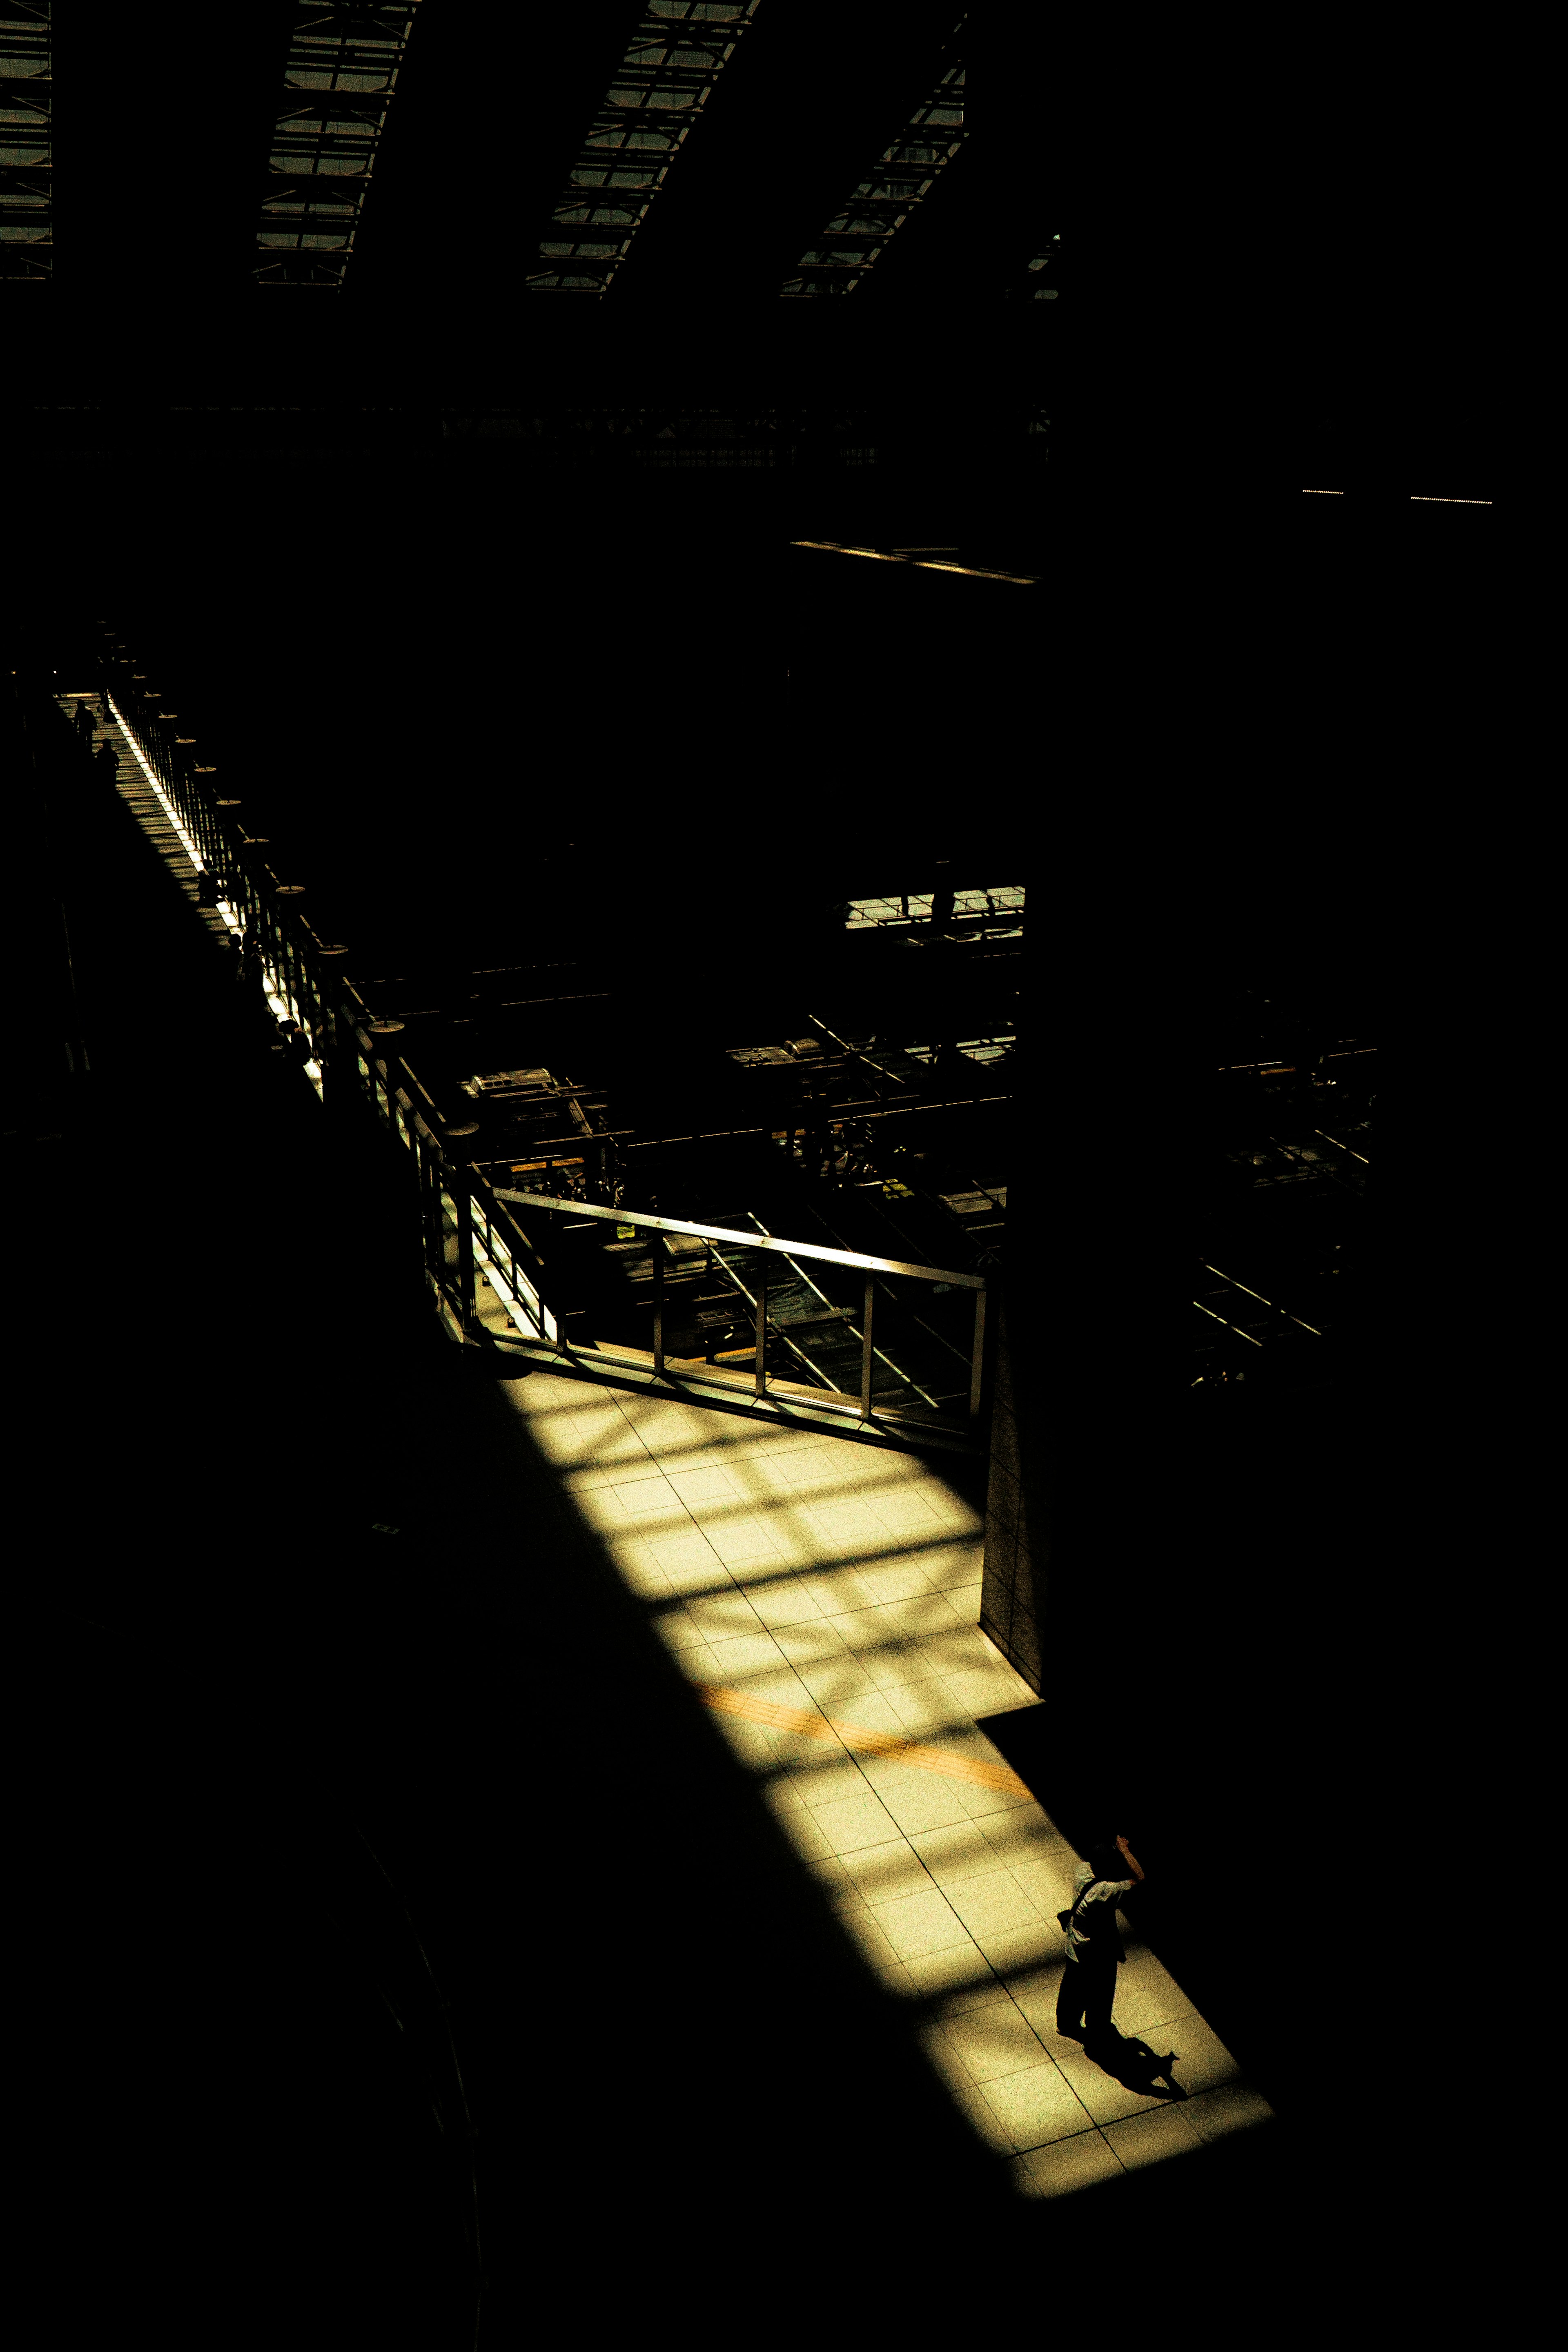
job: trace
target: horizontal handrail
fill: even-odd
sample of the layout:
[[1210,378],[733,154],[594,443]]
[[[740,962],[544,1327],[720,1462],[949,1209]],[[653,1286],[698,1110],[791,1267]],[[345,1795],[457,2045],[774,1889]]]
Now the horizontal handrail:
[[[415,1152],[421,1173],[425,1268],[445,1326],[461,1345],[479,1339],[476,1268],[484,1269],[511,1327],[490,1335],[504,1351],[565,1365],[591,1377],[672,1379],[679,1392],[712,1392],[824,1412],[826,1424],[847,1416],[943,1444],[942,1424],[873,1394],[878,1361],[934,1412],[938,1403],[873,1342],[874,1276],[906,1277],[972,1296],[974,1305],[968,1415],[972,1441],[981,1416],[988,1291],[987,1276],[495,1184],[489,1170],[456,1151],[429,1092],[397,1046],[406,1043],[402,1022],[389,1021],[380,1034],[363,992],[301,912],[299,891],[279,889],[276,874],[249,856],[268,845],[237,820],[238,801],[219,796],[212,770],[191,762],[188,740],[173,736],[173,714],[144,710],[137,679],[116,676],[114,698],[104,698],[194,866],[229,886],[223,920],[258,950],[268,1009],[279,1022],[291,1015],[329,1048],[330,1094],[359,1085],[395,1138]],[[789,1317],[769,1318],[763,1269],[753,1271],[754,1297],[731,1265],[729,1275],[756,1314],[752,1370],[725,1372],[710,1359],[666,1358],[664,1334],[671,1274],[663,1249],[655,1249],[652,1354],[617,1343],[574,1343],[549,1299],[548,1252],[523,1227],[516,1212],[531,1207],[580,1223],[598,1222],[838,1266],[862,1276],[860,1395],[771,1378],[767,1364],[769,1331],[788,1341]],[[882,1118],[941,1106],[906,1102],[895,1081],[891,1097],[838,1108],[838,1118]],[[621,1139],[621,1129],[531,1141],[534,1154]],[[853,1323],[855,1312],[823,1302],[833,1322]],[[625,1131],[626,1150],[658,1149],[658,1139],[634,1139]],[[451,1219],[456,1228],[456,1265],[446,1265]],[[319,1094],[325,1073],[306,1066]]]
[[574,1215],[716,1240],[793,1256],[807,1257],[856,1269],[903,1276],[978,1291],[986,1289],[986,1276],[928,1266],[685,1221],[493,1187],[493,1196],[502,1202],[532,1207],[566,1211]]

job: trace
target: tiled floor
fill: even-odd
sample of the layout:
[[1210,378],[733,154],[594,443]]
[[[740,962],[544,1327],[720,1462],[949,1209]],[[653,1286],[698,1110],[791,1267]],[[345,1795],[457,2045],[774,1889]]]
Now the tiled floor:
[[972,1510],[932,1464],[900,1452],[541,1373],[507,1383],[507,1393],[742,1759],[766,1782],[767,1800],[882,1982],[910,2003],[930,2061],[1022,2195],[1058,2196],[1264,2121],[1271,2112],[1155,1957],[1129,1930],[1115,2011],[1118,2027],[1176,2053],[1179,2098],[1129,2090],[1054,2031],[1057,1989],[1066,1961],[1055,1914],[1069,1902],[1076,1855],[981,1731],[975,1718],[1034,1704],[1036,1697],[978,1630],[982,1533]]

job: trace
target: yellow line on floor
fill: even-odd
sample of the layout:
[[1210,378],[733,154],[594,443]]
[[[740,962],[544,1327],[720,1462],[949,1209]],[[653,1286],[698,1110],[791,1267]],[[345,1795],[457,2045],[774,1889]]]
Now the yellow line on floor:
[[943,1776],[1027,1798],[1033,1794],[1010,1769],[960,1757],[943,1749],[784,1706],[731,1688],[698,1685],[699,1695],[710,1708],[822,1740],[839,1742],[851,1750],[888,1757]]

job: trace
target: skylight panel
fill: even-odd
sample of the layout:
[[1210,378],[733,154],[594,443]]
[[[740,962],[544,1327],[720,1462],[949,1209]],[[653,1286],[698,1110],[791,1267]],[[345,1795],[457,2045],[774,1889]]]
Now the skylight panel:
[[849,198],[844,209],[826,223],[818,244],[802,255],[799,274],[784,281],[780,295],[795,299],[848,293],[860,284],[911,211],[928,195],[941,172],[960,152],[965,135],[963,114],[964,67],[957,51],[968,22],[961,17],[944,47],[944,65],[933,89]]
[[289,47],[283,100],[271,141],[268,181],[258,233],[257,279],[261,283],[342,287],[400,65],[405,53],[418,0],[400,0],[400,5],[385,7],[328,5],[299,8]]
[[1026,274],[1030,280],[1029,298],[1037,300],[1057,299],[1058,289],[1050,279],[1055,274],[1059,259],[1060,236],[1057,235],[1052,236],[1047,245],[1027,262]]
[[0,0],[0,278],[11,281],[47,281],[53,269],[52,181],[52,79],[51,7],[47,0]]
[[540,268],[523,281],[531,292],[606,292],[693,122],[760,5],[760,0],[649,0],[646,12],[584,139],[583,151],[553,210],[552,232],[539,245]]
[[[933,912],[934,899],[931,893],[911,893],[850,901],[846,910],[845,927],[853,930],[885,926],[905,927],[928,921]],[[984,918],[988,930],[993,928],[1005,936],[1021,925],[1026,896],[1023,886],[995,886],[986,888],[954,890],[952,913],[955,918]]]

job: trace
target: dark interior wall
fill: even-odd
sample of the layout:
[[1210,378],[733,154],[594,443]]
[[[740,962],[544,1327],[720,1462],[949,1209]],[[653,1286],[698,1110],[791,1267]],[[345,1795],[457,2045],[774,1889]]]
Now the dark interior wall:
[[[910,884],[910,865],[956,857],[972,882],[1017,838],[1032,790],[1026,733],[1052,591],[934,574],[789,545],[822,529],[834,492],[794,481],[559,468],[499,446],[356,446],[339,437],[289,457],[170,442],[112,457],[60,454],[38,503],[39,596],[70,622],[96,614],[112,623],[191,732],[340,937],[373,919],[393,956],[413,932],[466,940],[475,966],[521,959],[520,935],[581,940],[585,926],[646,947],[741,956],[820,900]],[[946,529],[968,538],[963,500]],[[909,514],[880,516],[907,535]]]

